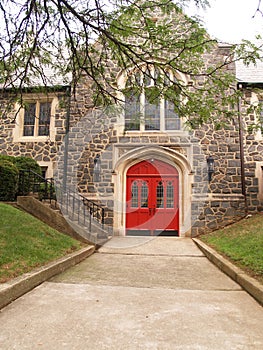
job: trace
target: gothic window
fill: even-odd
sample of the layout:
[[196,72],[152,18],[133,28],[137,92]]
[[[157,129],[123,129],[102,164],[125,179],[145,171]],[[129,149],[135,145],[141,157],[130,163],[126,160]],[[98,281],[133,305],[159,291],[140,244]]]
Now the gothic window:
[[124,91],[125,99],[125,131],[151,131],[180,130],[181,128],[180,118],[176,112],[174,103],[164,98],[162,92],[157,89],[158,82],[163,81],[165,85],[170,88],[176,88],[172,85],[176,80],[175,74],[171,72],[162,72],[152,67],[145,69],[141,68],[129,75]]

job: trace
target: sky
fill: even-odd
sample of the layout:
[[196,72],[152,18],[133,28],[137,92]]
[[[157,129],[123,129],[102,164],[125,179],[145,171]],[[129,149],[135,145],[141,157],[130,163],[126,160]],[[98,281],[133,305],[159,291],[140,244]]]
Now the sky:
[[[196,14],[203,19],[205,28],[212,37],[224,42],[231,43],[238,43],[243,39],[253,40],[257,34],[261,34],[263,38],[263,17],[260,13],[256,13],[259,1],[260,0],[209,0],[211,7],[203,11],[199,11],[193,6],[186,11],[187,14]],[[263,10],[263,0],[260,8]]]

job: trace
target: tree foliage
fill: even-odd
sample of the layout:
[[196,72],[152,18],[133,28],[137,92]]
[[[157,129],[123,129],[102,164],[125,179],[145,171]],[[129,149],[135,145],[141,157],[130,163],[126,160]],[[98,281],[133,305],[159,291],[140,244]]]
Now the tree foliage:
[[[116,71],[124,70],[128,71],[133,67],[140,71],[142,64],[149,67],[153,65],[161,72],[155,79],[156,91],[152,90],[155,96],[157,90],[171,100],[178,101],[178,92],[185,102],[177,106],[179,114],[187,117],[190,125],[200,124],[215,117],[216,111],[229,117],[229,105],[236,103],[235,78],[228,74],[226,68],[235,59],[244,59],[246,64],[260,57],[258,47],[247,42],[239,46],[233,46],[228,56],[219,62],[214,62],[207,66],[203,60],[203,54],[215,49],[217,43],[210,39],[198,18],[189,18],[182,13],[181,7],[188,0],[143,0],[139,1],[123,0],[98,1],[94,0],[25,0],[2,0],[0,4],[0,20],[1,24],[0,41],[0,80],[3,90],[15,88],[21,98],[21,91],[27,86],[51,86],[55,84],[72,84],[73,91],[83,74],[90,80],[94,93],[93,104],[110,103],[117,100],[116,75],[111,75],[107,67],[113,60],[116,64]],[[173,81],[166,85],[168,68],[191,77],[191,81],[202,81],[202,84],[187,84],[180,80]],[[192,0],[197,6],[207,6],[208,0]],[[177,13],[178,22],[174,20],[172,13]],[[57,76],[61,77],[59,82]]]

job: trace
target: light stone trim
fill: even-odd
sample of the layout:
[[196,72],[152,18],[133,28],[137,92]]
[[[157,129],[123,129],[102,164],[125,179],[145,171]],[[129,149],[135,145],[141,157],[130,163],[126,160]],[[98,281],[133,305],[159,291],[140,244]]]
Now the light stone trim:
[[255,175],[257,179],[258,177],[258,187],[259,191],[258,194],[258,199],[259,201],[263,201],[263,161],[261,162],[256,162],[256,166]]
[[50,130],[49,136],[23,136],[24,116],[24,109],[16,102],[15,109],[18,113],[16,120],[15,128],[13,130],[13,142],[43,142],[50,141],[54,142],[56,134],[55,122],[55,118],[56,110],[59,104],[58,97],[54,94],[45,95],[43,94],[28,94],[23,97],[25,102],[31,103],[38,102],[51,102]]
[[133,149],[128,151],[121,156],[115,164],[113,177],[114,187],[116,190],[114,194],[114,223],[113,221],[115,235],[125,236],[126,220],[126,185],[127,187],[126,178],[128,169],[135,164],[147,159],[152,158],[163,161],[172,166],[179,172],[179,211],[180,215],[179,219],[180,227],[180,236],[183,237],[190,234],[191,224],[191,193],[194,174],[193,176],[192,168],[187,158],[182,154],[177,151],[156,146],[150,145],[143,147],[133,147]]
[[46,176],[46,178],[53,178],[53,162],[38,161],[39,166],[42,167],[47,167]]

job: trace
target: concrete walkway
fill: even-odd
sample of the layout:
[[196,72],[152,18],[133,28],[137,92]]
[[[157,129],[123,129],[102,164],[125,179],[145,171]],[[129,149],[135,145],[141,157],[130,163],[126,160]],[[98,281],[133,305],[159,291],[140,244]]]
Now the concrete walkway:
[[131,238],[115,238],[93,255],[81,263],[41,285],[0,311],[0,350],[42,349],[55,350],[66,349],[70,350],[133,349],[161,349],[204,350],[263,349],[263,308],[234,282],[209,262],[195,245],[191,239],[161,237],[151,240],[144,238],[129,237]]

